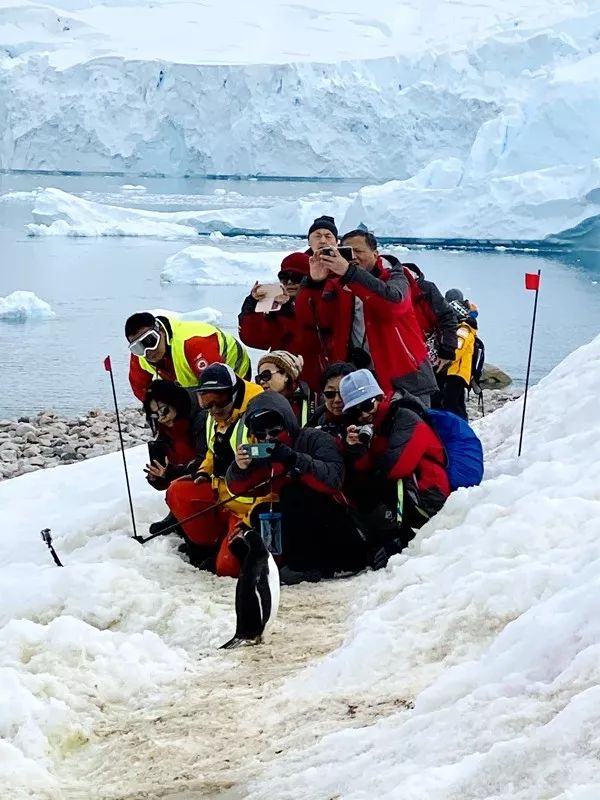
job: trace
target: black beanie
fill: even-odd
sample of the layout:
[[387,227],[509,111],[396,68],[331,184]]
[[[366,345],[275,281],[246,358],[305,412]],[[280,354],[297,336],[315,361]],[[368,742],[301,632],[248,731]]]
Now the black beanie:
[[337,240],[338,236],[338,230],[336,226],[334,218],[330,216],[322,216],[315,219],[308,232],[308,237],[316,230],[321,229],[325,229],[331,232]]

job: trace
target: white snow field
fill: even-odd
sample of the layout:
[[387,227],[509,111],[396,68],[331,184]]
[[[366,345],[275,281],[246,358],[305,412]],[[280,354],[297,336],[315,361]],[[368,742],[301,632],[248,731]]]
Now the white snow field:
[[[356,177],[369,181],[399,180],[384,190],[380,204],[392,203],[386,224],[403,233],[497,238],[509,228],[510,238],[545,237],[576,228],[567,241],[597,247],[599,127],[597,98],[600,92],[600,0],[480,0],[374,0],[367,6],[358,0],[303,0],[302,4],[270,0],[248,3],[113,0],[98,6],[82,0],[64,0],[63,8],[17,0],[4,0],[0,6],[0,116],[5,122],[0,143],[0,167],[13,169],[74,170],[178,175],[199,174]],[[271,216],[266,222],[255,219],[243,227],[280,232]],[[372,189],[358,200],[354,211],[374,210]],[[135,236],[154,222],[146,218],[129,220]],[[370,217],[362,220],[384,234],[385,226]],[[463,204],[476,200],[470,221]],[[51,232],[67,232],[58,222]]]
[[[4,528],[0,543],[0,784],[2,798],[188,799],[368,800],[484,800],[590,800],[600,793],[597,760],[600,739],[600,619],[597,612],[600,577],[600,422],[596,399],[600,376],[600,337],[569,356],[530,392],[523,456],[516,457],[521,400],[511,404],[478,423],[487,453],[486,479],[480,487],[455,493],[445,508],[385,570],[353,579],[285,589],[276,628],[263,646],[224,653],[215,649],[232,631],[234,581],[200,574],[179,558],[176,539],[160,538],[142,547],[132,539],[119,453],[27,475],[0,484]],[[128,451],[139,530],[164,513],[162,498],[142,481],[143,447]],[[38,532],[50,526],[65,567],[55,568]]]
[[25,322],[29,320],[35,320],[50,319],[56,316],[50,305],[32,292],[21,290],[17,290],[4,297],[0,297],[0,321],[17,322]]

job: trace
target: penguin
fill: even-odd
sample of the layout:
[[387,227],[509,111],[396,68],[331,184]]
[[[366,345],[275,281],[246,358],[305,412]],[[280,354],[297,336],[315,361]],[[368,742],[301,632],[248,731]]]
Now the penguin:
[[221,646],[220,649],[232,649],[244,644],[259,644],[262,640],[262,635],[267,625],[273,621],[278,611],[280,595],[280,585],[278,568],[271,554],[267,549],[260,534],[253,529],[249,529],[231,540],[229,547],[242,564],[236,588],[235,602],[237,622],[234,637]]

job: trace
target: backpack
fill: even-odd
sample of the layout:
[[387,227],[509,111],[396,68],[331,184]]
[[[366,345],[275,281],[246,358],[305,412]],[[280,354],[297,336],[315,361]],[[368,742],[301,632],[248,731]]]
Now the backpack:
[[485,347],[483,342],[476,334],[474,345],[474,350],[472,360],[471,380],[471,384],[475,383],[478,386],[481,379],[485,360]]
[[479,485],[482,481],[484,469],[483,464],[483,450],[481,442],[467,421],[452,412],[433,409],[426,409],[424,417],[442,442],[446,455],[446,468],[452,492],[461,487],[469,487]]

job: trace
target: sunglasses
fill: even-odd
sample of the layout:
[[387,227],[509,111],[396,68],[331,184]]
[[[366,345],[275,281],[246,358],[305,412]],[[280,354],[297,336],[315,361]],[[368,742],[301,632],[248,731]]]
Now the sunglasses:
[[331,400],[338,396],[341,398],[341,393],[337,390],[324,390],[322,394],[327,399]]
[[156,350],[160,342],[160,334],[159,330],[155,328],[146,332],[132,342],[130,342],[128,346],[131,353],[139,357],[145,356],[148,351]]
[[360,403],[350,409],[349,408],[347,413],[354,417],[358,417],[363,413],[369,413],[373,410],[375,403],[375,398],[371,398]]
[[277,370],[274,372],[268,369],[267,369],[255,375],[255,383],[259,384],[262,383],[266,383],[270,381],[275,374],[285,374],[283,370]]
[[169,415],[170,411],[171,410],[169,405],[163,404],[158,404],[157,411],[159,418],[163,418]]
[[264,441],[268,439],[274,439],[284,431],[284,428],[281,426],[275,426],[267,429],[259,430],[253,432],[255,438],[259,441]]
[[280,271],[277,277],[281,283],[300,283],[304,277],[302,273],[287,271]]

